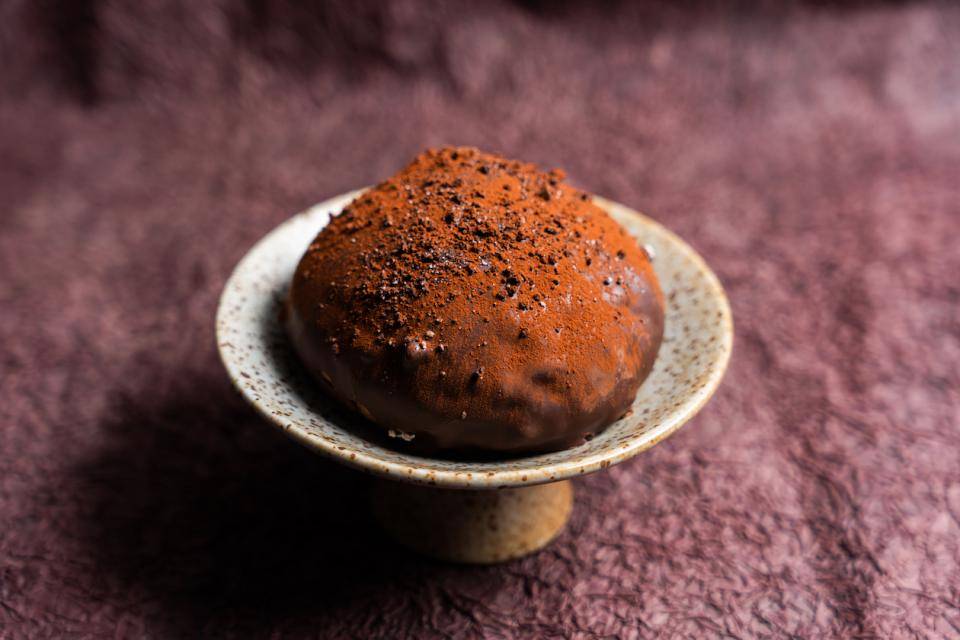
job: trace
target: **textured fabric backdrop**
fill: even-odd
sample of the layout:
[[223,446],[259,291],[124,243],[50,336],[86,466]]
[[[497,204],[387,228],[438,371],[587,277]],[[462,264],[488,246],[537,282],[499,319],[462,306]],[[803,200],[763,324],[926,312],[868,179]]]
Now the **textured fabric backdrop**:
[[[0,638],[372,637],[958,637],[960,618],[960,9],[956,4],[762,4],[730,14],[718,4],[549,3],[193,2],[18,1],[0,7]],[[648,212],[687,239],[713,265],[729,291],[736,322],[736,348],[725,383],[707,408],[678,434],[637,459],[577,482],[578,501],[570,527],[546,552],[501,566],[476,568],[428,562],[393,546],[372,529],[361,500],[365,478],[321,460],[267,427],[232,391],[215,354],[213,319],[218,293],[235,263],[259,237],[298,209],[392,173],[425,145],[468,144],[566,169],[579,185]]]

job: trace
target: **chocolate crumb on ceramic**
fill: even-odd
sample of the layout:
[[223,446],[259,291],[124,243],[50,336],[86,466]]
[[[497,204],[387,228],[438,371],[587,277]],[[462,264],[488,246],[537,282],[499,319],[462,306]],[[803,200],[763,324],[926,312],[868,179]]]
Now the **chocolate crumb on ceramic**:
[[540,172],[535,166],[464,147],[425,151],[401,172],[359,196],[321,231],[298,264],[287,302],[286,329],[298,354],[326,391],[349,407],[358,408],[384,430],[417,436],[409,445],[439,451],[517,454],[560,450],[580,443],[624,414],[653,365],[663,335],[663,298],[646,251],[582,192],[564,183],[563,171]]

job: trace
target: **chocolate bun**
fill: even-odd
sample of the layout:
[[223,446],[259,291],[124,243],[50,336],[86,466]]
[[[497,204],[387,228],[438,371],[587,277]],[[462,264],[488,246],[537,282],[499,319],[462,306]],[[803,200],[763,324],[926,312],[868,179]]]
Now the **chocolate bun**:
[[562,171],[540,172],[533,166],[464,147],[425,151],[401,172],[356,198],[317,235],[297,267],[287,301],[284,325],[298,354],[327,392],[398,438],[397,445],[435,452],[518,454],[560,450],[580,443],[625,414],[653,364],[663,334],[663,297],[648,256],[635,240],[582,192],[565,184]]

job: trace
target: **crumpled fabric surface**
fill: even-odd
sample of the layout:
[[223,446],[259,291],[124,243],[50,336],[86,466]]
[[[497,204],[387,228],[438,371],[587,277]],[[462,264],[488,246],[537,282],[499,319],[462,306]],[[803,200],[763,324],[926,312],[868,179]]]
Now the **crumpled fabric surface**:
[[[758,3],[734,12],[728,3],[416,3],[248,1],[111,3],[16,1],[0,6],[0,568],[0,638],[237,638],[958,637],[960,623],[960,8],[950,3]],[[649,213],[688,240],[712,265],[728,289],[736,324],[736,347],[726,379],[711,404],[676,436],[629,462],[578,481],[576,508],[568,530],[544,552],[506,565],[478,568],[441,564],[410,555],[375,532],[363,504],[367,479],[323,460],[268,428],[233,392],[214,352],[213,317],[219,291],[235,263],[264,232],[308,205],[391,174],[426,145],[467,144],[566,169],[576,184]]]

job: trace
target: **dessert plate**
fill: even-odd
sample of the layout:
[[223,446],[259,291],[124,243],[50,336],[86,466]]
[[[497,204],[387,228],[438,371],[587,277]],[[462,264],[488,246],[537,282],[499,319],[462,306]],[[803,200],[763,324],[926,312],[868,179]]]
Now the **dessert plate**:
[[280,305],[301,255],[319,230],[362,190],[329,199],[287,220],[264,237],[242,259],[227,282],[217,311],[216,330],[220,356],[235,387],[265,418],[304,445],[345,464],[388,479],[446,488],[469,489],[500,489],[553,482],[593,472],[628,459],[664,439],[692,418],[707,402],[719,384],[731,355],[733,336],[730,306],[720,283],[703,259],[676,235],[649,218],[622,205],[597,197],[593,199],[654,255],[654,267],[666,297],[665,337],[652,372],[639,390],[630,413],[581,446],[553,453],[494,461],[445,460],[404,452],[402,440],[387,444],[369,436],[317,390],[289,347],[279,320]]

